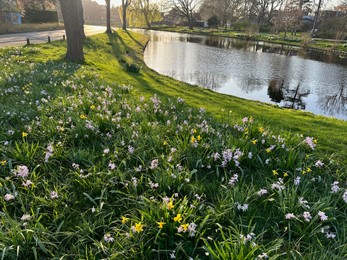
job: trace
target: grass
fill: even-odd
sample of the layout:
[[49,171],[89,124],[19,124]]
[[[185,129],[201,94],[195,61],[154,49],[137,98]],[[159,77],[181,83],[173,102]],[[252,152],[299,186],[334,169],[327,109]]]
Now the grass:
[[[0,96],[1,117],[0,124],[0,200],[1,204],[0,245],[2,259],[106,259],[253,259],[257,258],[284,259],[298,258],[309,259],[345,259],[347,255],[346,226],[345,219],[347,207],[346,174],[346,122],[273,107],[268,105],[219,94],[164,77],[145,67],[141,57],[147,37],[119,30],[110,35],[103,34],[87,38],[84,46],[86,61],[82,66],[63,62],[66,43],[62,42],[19,48],[1,49]],[[138,73],[128,72],[129,64],[141,67]]]
[[40,24],[23,24],[19,25],[7,24],[1,24],[0,27],[0,34],[5,33],[12,33],[31,32],[40,31],[53,30],[64,29],[64,25],[63,24],[55,23],[44,23]]

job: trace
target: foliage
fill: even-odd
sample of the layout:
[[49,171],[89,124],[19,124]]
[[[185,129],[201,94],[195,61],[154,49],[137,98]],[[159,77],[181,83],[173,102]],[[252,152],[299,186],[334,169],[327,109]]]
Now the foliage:
[[215,15],[214,15],[207,20],[209,27],[219,27],[217,26],[221,23],[220,22],[219,18]]
[[[0,198],[1,202],[0,245],[3,259],[42,259],[46,258],[111,259],[211,259],[300,258],[345,259],[347,250],[345,215],[347,207],[346,176],[338,162],[315,152],[321,141],[309,136],[274,130],[262,120],[248,116],[241,118],[232,111],[219,109],[220,119],[210,112],[212,107],[206,102],[207,109],[189,104],[196,94],[213,99],[215,95],[224,101],[222,96],[190,86],[188,93],[185,85],[158,75],[150,82],[151,71],[145,68],[138,74],[129,74],[119,62],[124,55],[137,61],[136,52],[142,49],[138,44],[144,42],[142,37],[120,31],[116,34],[87,39],[85,47],[87,64],[81,65],[62,62],[63,43],[22,48],[1,49],[0,95],[1,113],[0,134]],[[158,88],[161,92],[153,93],[151,88]],[[264,109],[261,104],[255,104],[258,110]],[[113,66],[115,74],[108,68],[104,65]]]

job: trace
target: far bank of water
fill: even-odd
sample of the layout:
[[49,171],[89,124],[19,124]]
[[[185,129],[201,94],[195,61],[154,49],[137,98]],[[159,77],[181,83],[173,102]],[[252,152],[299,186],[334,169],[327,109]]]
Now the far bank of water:
[[328,54],[308,52],[292,47],[287,48],[281,45],[267,44],[214,36],[203,36],[166,32],[146,31],[150,39],[144,54],[144,59],[148,67],[153,69],[160,73],[191,84],[196,84],[220,93],[228,94],[252,100],[257,100],[274,104],[284,107],[308,111],[318,114],[347,120],[347,60]]

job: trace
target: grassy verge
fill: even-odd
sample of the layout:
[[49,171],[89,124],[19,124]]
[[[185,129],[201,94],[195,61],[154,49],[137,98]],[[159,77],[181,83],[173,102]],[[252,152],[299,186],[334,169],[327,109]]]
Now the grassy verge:
[[45,258],[62,259],[245,259],[266,258],[343,259],[347,257],[346,225],[345,220],[347,204],[345,161],[337,158],[346,158],[346,122],[278,108],[211,92],[164,77],[145,67],[142,61],[142,49],[147,40],[145,36],[119,30],[111,35],[104,34],[88,38],[85,42],[86,65],[64,63],[65,43],[61,42],[21,48],[2,49],[0,53],[1,66],[0,79],[0,118],[0,200],[1,204],[0,247],[3,259],[41,259]]
[[42,31],[51,30],[55,30],[64,29],[64,25],[63,24],[53,23],[44,23],[42,24],[25,24],[19,25],[5,24],[1,24],[0,27],[0,34],[5,33],[14,33],[29,32]]
[[159,30],[177,32],[194,34],[211,35],[222,36],[243,39],[257,41],[262,41],[272,43],[309,48],[312,48],[324,50],[337,50],[343,52],[347,52],[347,41],[335,41],[327,39],[311,39],[310,35],[306,33],[298,33],[297,35],[293,35],[287,34],[285,39],[283,33],[279,34],[265,33],[249,33],[241,31],[230,30],[220,29],[213,29],[197,28],[189,29],[186,27],[155,27],[152,29]]

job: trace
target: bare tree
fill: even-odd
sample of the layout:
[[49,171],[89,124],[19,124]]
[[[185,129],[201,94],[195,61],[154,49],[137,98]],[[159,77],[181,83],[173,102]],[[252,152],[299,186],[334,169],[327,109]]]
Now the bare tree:
[[78,5],[77,0],[59,0],[63,17],[65,28],[67,40],[67,48],[66,59],[70,61],[77,62],[83,62],[84,58],[82,42],[81,35],[80,17],[78,11]]
[[181,16],[185,17],[188,23],[189,30],[190,29],[192,29],[194,24],[194,15],[193,17],[194,12],[196,12],[202,2],[201,0],[170,0],[173,7]]
[[86,37],[84,30],[84,14],[83,9],[82,0],[77,0],[77,3],[78,15],[80,23],[79,22],[80,26],[80,31],[81,39],[85,39]]
[[122,20],[122,26],[123,30],[126,30],[127,26],[127,9],[131,3],[131,0],[122,0],[122,4],[121,8],[122,14],[121,16]]

